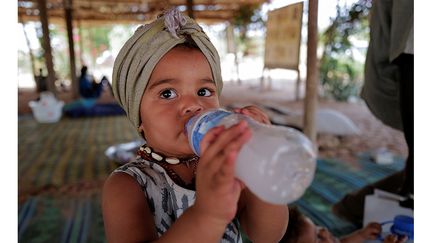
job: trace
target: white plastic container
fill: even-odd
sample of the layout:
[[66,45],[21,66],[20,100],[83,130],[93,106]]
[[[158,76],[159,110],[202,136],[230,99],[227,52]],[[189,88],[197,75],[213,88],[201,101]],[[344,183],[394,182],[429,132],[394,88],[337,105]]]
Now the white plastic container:
[[195,154],[200,155],[200,142],[208,130],[216,126],[221,125],[228,127],[236,124],[242,120],[246,120],[252,131],[252,137],[242,148],[237,158],[236,165],[236,177],[244,182],[247,187],[256,195],[264,201],[274,204],[288,204],[300,198],[311,183],[314,176],[316,164],[316,153],[313,145],[310,140],[297,130],[281,126],[275,126],[262,124],[257,122],[246,116],[221,109],[217,109],[208,111],[190,119],[186,125],[186,129],[190,144]]
[[57,122],[61,119],[62,113],[62,109],[65,102],[57,100],[51,92],[41,92],[39,101],[29,101],[29,105],[32,110],[33,115],[36,120],[41,123],[53,123]]

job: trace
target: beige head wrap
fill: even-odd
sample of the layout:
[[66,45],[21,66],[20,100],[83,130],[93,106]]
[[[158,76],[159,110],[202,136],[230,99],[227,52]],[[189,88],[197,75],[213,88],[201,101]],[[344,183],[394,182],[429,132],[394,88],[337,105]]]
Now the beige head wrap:
[[162,57],[170,50],[178,44],[185,43],[187,35],[194,41],[205,56],[209,63],[211,68],[213,77],[219,95],[222,88],[222,82],[219,56],[215,48],[200,26],[192,19],[180,13],[177,9],[173,8],[165,14],[158,18],[152,23],[139,27],[134,34],[125,44],[120,51],[115,61],[113,70],[112,81],[113,92],[116,99],[125,111],[135,128],[140,127],[140,102],[148,81],[155,66]]

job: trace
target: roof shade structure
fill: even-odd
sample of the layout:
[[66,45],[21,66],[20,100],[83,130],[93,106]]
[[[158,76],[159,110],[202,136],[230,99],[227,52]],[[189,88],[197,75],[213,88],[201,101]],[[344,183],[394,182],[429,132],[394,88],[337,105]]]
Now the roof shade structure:
[[[162,11],[176,6],[181,11],[187,13],[188,6],[192,6],[194,18],[198,21],[209,24],[227,21],[231,20],[241,7],[245,5],[262,4],[269,0],[46,0],[47,11],[50,23],[57,23],[62,24],[65,20],[65,5],[71,2],[73,14],[73,20],[79,20],[82,24],[87,25],[130,23],[139,23],[148,22],[155,19]],[[38,0],[18,0],[18,14],[20,22],[39,21],[39,17]]]
[[[234,16],[240,12],[241,7],[254,4],[262,4],[271,0],[18,0],[18,21],[22,23],[30,21],[42,21],[42,26],[44,30],[44,43],[50,43],[49,39],[48,22],[52,23],[61,24],[66,22],[68,29],[69,45],[73,48],[72,30],[72,21],[77,21],[81,25],[94,25],[131,23],[142,24],[153,20],[163,11],[173,7],[178,7],[179,10],[187,13],[199,22],[210,24],[218,23],[233,20]],[[318,39],[317,28],[318,4],[318,0],[308,0],[308,40],[306,94],[305,103],[305,133],[314,143],[316,142],[315,117],[317,98],[317,88],[318,72],[316,64],[317,60],[316,52]],[[48,82],[53,86],[55,73],[54,75],[53,64],[48,65]],[[46,60],[52,60],[51,52],[50,48],[44,48],[46,52],[45,57]],[[70,48],[71,63],[74,63],[74,50]],[[74,75],[74,65],[71,65],[71,80],[75,80]],[[39,7],[39,3],[46,6],[46,15],[44,6]],[[77,90],[74,90],[75,96],[77,96]],[[72,86],[78,87],[76,83]],[[40,16],[41,11],[43,16]]]

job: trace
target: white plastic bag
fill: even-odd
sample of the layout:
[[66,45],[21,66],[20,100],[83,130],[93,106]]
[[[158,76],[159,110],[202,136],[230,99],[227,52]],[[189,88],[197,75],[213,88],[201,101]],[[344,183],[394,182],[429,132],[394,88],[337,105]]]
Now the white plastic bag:
[[55,98],[53,93],[49,92],[41,92],[39,101],[29,101],[29,105],[32,110],[33,115],[36,120],[41,123],[54,123],[59,121],[61,117],[62,113],[62,109],[64,105],[64,101],[60,101]]

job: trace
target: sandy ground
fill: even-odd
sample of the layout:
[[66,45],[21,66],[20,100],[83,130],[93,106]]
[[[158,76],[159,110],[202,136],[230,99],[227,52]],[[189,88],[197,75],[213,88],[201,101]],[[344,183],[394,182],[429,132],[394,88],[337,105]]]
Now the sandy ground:
[[[320,156],[326,158],[335,158],[356,166],[358,153],[365,152],[370,152],[380,148],[386,149],[397,156],[406,157],[407,153],[407,149],[402,132],[391,128],[383,124],[373,116],[365,104],[362,101],[353,103],[341,102],[320,99],[318,103],[318,108],[329,108],[334,109],[344,114],[352,120],[359,128],[361,132],[360,135],[348,136],[341,137],[326,135],[318,135],[318,143]],[[263,91],[258,88],[257,84],[238,84],[229,82],[225,85],[220,104],[225,105],[235,102],[248,103],[253,103],[271,101],[294,111],[302,111],[304,106],[303,101],[295,101],[293,87],[285,88],[276,82],[272,90]],[[37,99],[38,95],[34,90],[28,90],[20,89],[18,92],[18,115],[27,115],[32,113],[28,105],[28,101]],[[62,91],[58,93],[58,97],[66,103],[73,100],[70,92],[66,91]],[[112,95],[106,90],[98,102],[102,103],[114,101]]]

